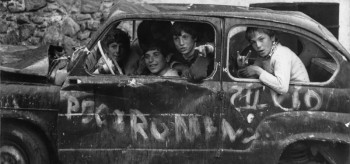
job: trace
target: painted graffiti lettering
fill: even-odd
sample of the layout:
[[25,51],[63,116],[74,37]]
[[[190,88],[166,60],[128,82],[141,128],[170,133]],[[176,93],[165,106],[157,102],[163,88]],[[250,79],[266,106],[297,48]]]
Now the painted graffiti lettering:
[[85,124],[89,123],[94,118],[89,114],[93,114],[94,112],[95,105],[94,101],[90,100],[83,100],[82,103],[82,112],[84,115],[82,119],[82,123]]
[[[308,90],[306,94],[305,95],[304,100],[307,107],[311,109],[308,110],[317,110],[321,107],[322,103],[322,101],[321,96],[316,93],[316,92],[312,90]],[[313,108],[311,104],[312,99],[316,100],[316,104]]]
[[124,118],[123,120],[124,112],[117,109],[113,111],[113,114],[118,116],[116,117],[118,118],[114,118],[113,121],[113,126],[112,126],[117,132],[122,133],[124,131],[125,127]]
[[[309,90],[305,92],[301,100],[302,91],[301,93],[301,87],[291,87],[289,93],[281,95],[270,89],[270,95],[274,106],[279,108],[285,111],[292,111],[299,110],[302,103],[304,103],[308,110],[319,110],[322,105],[322,98],[318,93],[313,90]],[[267,107],[267,104],[260,104],[259,100],[261,92],[262,87],[260,88],[250,88],[250,85],[246,88],[241,87],[237,86],[232,86],[231,89],[238,91],[232,95],[230,99],[231,104],[235,106],[238,111],[246,109],[252,109],[256,110],[259,109],[263,109]],[[286,107],[282,106],[282,104],[289,101],[291,103],[291,107]],[[251,102],[253,95],[253,102]],[[244,99],[244,102],[240,101]],[[239,104],[244,104],[242,105]]]
[[197,118],[194,116],[190,116],[189,119],[189,126],[188,128],[183,117],[177,114],[175,116],[175,129],[176,139],[177,141],[181,141],[182,133],[183,133],[187,140],[193,142],[195,138],[196,137],[201,135],[199,128],[198,118]]
[[[251,97],[253,93],[252,89],[245,89],[241,87],[235,86],[234,86],[230,88],[238,91],[232,95],[230,100],[231,104],[236,106],[235,102],[236,100],[240,101],[241,99],[245,98],[244,101],[245,106],[243,106],[236,108],[237,110],[244,109],[253,109],[255,110],[264,108],[268,105],[266,104],[258,104],[259,102],[260,90],[256,90],[254,93],[254,99],[252,104],[251,101]],[[243,91],[246,90],[246,93],[243,94]]]
[[165,123],[160,123],[161,127],[162,125],[163,131],[164,132],[160,133],[157,128],[156,123],[160,121],[157,119],[153,119],[152,123],[151,124],[151,133],[156,140],[163,142],[165,141],[167,136],[170,134],[169,129],[166,125]]
[[232,143],[233,142],[237,139],[235,138],[238,137],[242,135],[243,134],[243,130],[242,129],[238,129],[236,133],[235,131],[232,127],[226,120],[225,118],[224,120],[223,118],[221,127],[223,135],[222,136],[222,140],[224,141],[228,135],[228,137]]
[[[141,134],[141,135],[146,141],[148,138],[148,137],[144,129],[145,129],[149,126],[148,125],[147,121],[144,115],[139,111],[135,109],[130,109],[131,121],[130,119],[131,132],[133,139],[137,140],[137,133]],[[138,118],[143,122],[139,123],[137,122]]]
[[[118,109],[110,110],[108,106],[102,103],[96,106],[96,103],[90,99],[83,99],[80,106],[78,99],[72,96],[68,97],[68,107],[66,116],[67,120],[71,120],[73,116],[81,116],[81,123],[86,124],[90,123],[94,120],[98,128],[107,127],[109,120],[112,129],[119,133],[125,133],[126,128],[130,128],[130,137],[134,140],[141,140],[140,139],[147,141],[151,137],[160,142],[164,142],[173,137],[178,142],[186,141],[193,142],[204,135],[206,141],[208,141],[217,135],[222,135],[222,141],[229,139],[230,142],[235,142],[237,138],[241,136],[243,132],[242,128],[235,131],[228,121],[224,118],[220,123],[221,132],[219,134],[218,127],[214,126],[214,122],[211,117],[191,114],[174,114],[165,116],[175,119],[165,121],[151,116],[148,118],[140,111],[136,109],[130,109],[129,114],[125,114],[125,112]],[[130,123],[128,127],[124,120],[126,116],[130,116]],[[203,126],[204,132],[201,131],[201,126]],[[174,131],[170,132],[170,126]],[[108,117],[113,117],[110,119],[106,119]],[[173,135],[170,133],[176,133]]]
[[67,112],[67,118],[70,119],[71,119],[71,115],[69,115],[73,112],[78,112],[80,105],[79,107],[79,102],[77,98],[72,96],[69,96],[68,99],[67,105],[68,103]]
[[203,123],[204,121],[205,131],[205,138],[207,141],[214,136],[217,130],[216,126],[215,128],[214,125],[214,124],[211,118],[207,116],[204,116]]

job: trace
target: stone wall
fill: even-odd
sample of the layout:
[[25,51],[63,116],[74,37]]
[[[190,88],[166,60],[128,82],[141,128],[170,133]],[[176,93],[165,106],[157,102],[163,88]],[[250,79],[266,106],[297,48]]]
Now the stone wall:
[[106,19],[113,4],[118,3],[120,0],[0,0],[0,44],[7,45],[39,46],[45,44],[50,44],[59,46],[63,46],[68,54],[72,51],[72,47],[84,45],[88,42],[90,37]]

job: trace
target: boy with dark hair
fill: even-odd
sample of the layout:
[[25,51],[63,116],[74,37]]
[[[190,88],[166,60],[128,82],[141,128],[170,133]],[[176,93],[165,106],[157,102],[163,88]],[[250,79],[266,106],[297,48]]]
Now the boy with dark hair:
[[177,52],[174,56],[172,60],[171,67],[181,72],[181,75],[194,81],[201,81],[209,75],[213,69],[213,60],[214,46],[211,44],[197,45],[198,41],[197,24],[189,22],[174,22],[172,30],[173,39]]
[[[107,62],[111,65],[113,70],[113,72],[118,72],[118,74],[123,74],[124,70],[123,70],[130,51],[130,39],[129,35],[125,32],[119,29],[117,29],[106,35],[102,42],[102,48],[107,57],[107,61],[102,57],[99,60],[96,66],[94,73],[97,74],[109,74],[111,73],[107,65]],[[119,71],[118,67],[120,67],[122,71]]]
[[146,66],[151,73],[152,74],[160,76],[179,76],[177,71],[173,69],[171,69],[169,65],[170,57],[171,57],[167,51],[163,48],[157,45],[153,45],[149,46],[144,55],[144,58]]
[[253,77],[257,76],[260,81],[275,91],[280,94],[284,94],[288,92],[290,82],[310,82],[309,77],[306,69],[304,65],[300,59],[293,51],[286,47],[280,44],[277,39],[274,31],[268,29],[253,27],[248,27],[246,31],[246,38],[250,43],[255,51],[258,53],[258,57],[255,61],[253,65],[248,66],[240,70],[243,76],[248,77]]

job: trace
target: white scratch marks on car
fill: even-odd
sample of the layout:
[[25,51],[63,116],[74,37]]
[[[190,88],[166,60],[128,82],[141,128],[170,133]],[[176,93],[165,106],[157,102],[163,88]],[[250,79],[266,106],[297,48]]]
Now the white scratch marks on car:
[[344,125],[347,127],[349,127],[350,126],[350,122],[349,122]]
[[217,130],[216,126],[215,128],[214,125],[214,124],[211,118],[207,116],[204,116],[203,123],[204,121],[205,131],[205,138],[207,141],[214,136]]
[[222,138],[223,142],[226,138],[228,136],[231,142],[234,142],[235,141],[237,137],[239,137],[243,134],[243,130],[242,129],[238,129],[236,133],[235,131],[232,127],[226,120],[227,119],[222,119],[221,130],[222,128]]
[[95,105],[94,101],[90,100],[86,100],[84,99],[81,104],[82,108],[82,112],[81,113],[83,114],[82,119],[82,123],[85,124],[89,123],[93,119],[93,115],[92,115],[94,112]]
[[[132,138],[136,140],[137,140],[137,134],[140,133],[142,137],[146,140],[148,139],[148,137],[144,129],[146,129],[148,126],[147,120],[146,119],[142,113],[139,110],[135,109],[130,109],[130,113],[131,121],[130,119],[131,130]],[[142,122],[140,123],[136,123],[138,122],[138,117]]]
[[128,80],[127,86],[134,87],[144,86],[143,85],[143,84],[139,82],[138,82],[134,79],[130,79],[132,80]]
[[150,128],[151,133],[156,140],[159,141],[164,142],[167,136],[170,134],[169,129],[165,124],[166,123],[160,123],[161,127],[162,125],[163,131],[161,134],[158,130],[155,122],[160,122],[156,120],[155,118],[153,122],[152,120],[151,126],[151,130]]
[[[314,91],[312,90],[308,90],[305,95],[304,100],[307,107],[311,109],[308,110],[316,110],[320,109],[322,105],[322,101],[321,96]],[[316,104],[314,107],[312,107],[311,102],[312,99],[315,99],[317,103]]]
[[195,116],[189,116],[188,121],[189,119],[189,124],[188,128],[183,117],[179,115],[175,115],[175,127],[176,141],[179,142],[182,140],[182,136],[181,134],[183,133],[185,137],[188,141],[193,142],[195,138],[196,137],[201,135],[200,128],[198,121],[198,118]]
[[113,114],[118,116],[117,117],[113,119],[112,123],[113,125],[112,124],[113,130],[114,128],[117,132],[121,133],[123,132],[125,127],[125,123],[123,117],[125,113],[124,112],[117,109],[113,111]]
[[259,134],[257,133],[252,136],[248,138],[244,138],[242,141],[242,143],[246,144],[247,143],[248,143],[253,140],[257,139],[259,136]]
[[254,118],[254,114],[250,113],[249,115],[248,113],[247,120],[247,121],[249,124],[252,123],[252,122]]
[[106,119],[104,119],[108,113],[108,107],[104,104],[102,104],[96,109],[95,116],[96,123],[98,127],[102,127],[103,123],[105,125],[107,125],[107,123]]
[[69,96],[68,98],[67,107],[67,119],[71,119],[71,113],[74,112],[78,112],[79,108],[80,107],[79,102],[77,98],[73,96]]

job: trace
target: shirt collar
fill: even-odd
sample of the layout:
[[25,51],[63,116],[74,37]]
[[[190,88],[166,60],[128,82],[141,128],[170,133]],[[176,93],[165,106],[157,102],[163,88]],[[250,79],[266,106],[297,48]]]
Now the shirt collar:
[[265,57],[262,58],[266,59],[270,59],[274,53],[276,49],[279,44],[279,42],[273,42],[273,45],[272,45],[270,53]]

